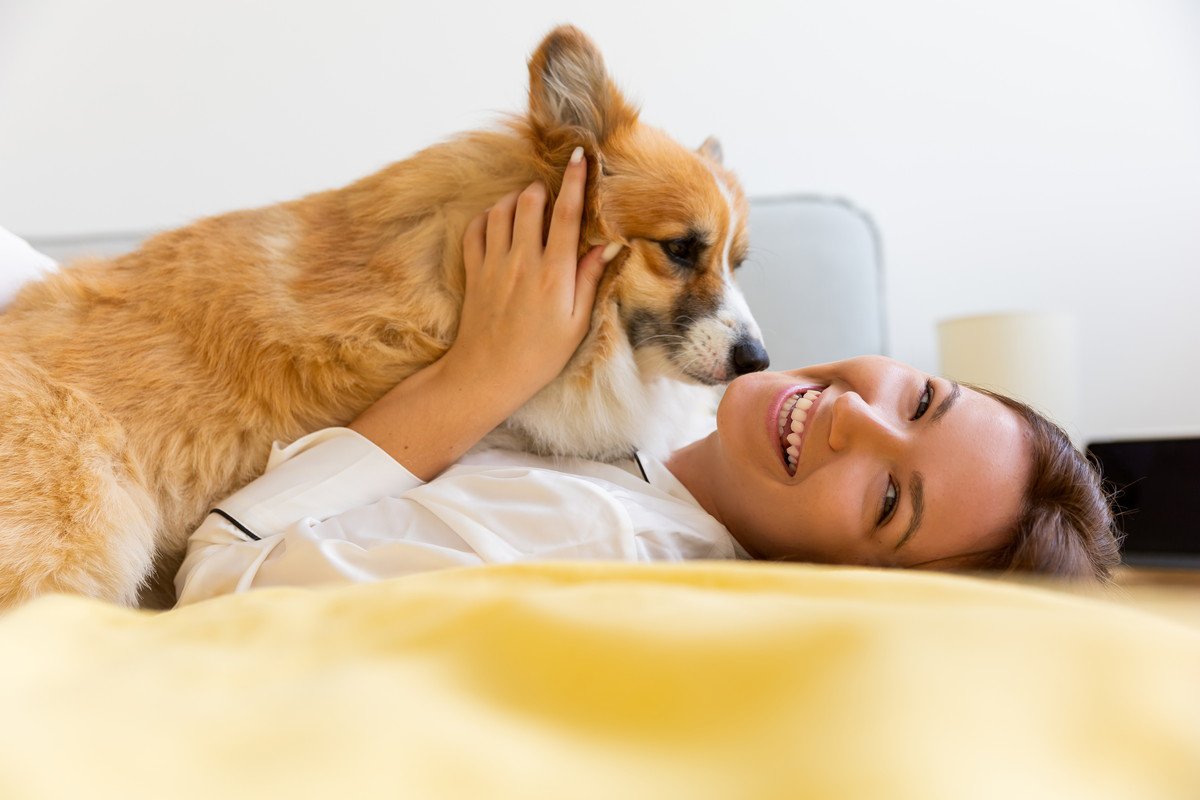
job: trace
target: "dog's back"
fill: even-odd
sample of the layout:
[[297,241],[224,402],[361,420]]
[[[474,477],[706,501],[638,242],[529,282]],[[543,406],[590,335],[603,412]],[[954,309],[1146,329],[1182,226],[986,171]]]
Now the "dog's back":
[[[211,218],[152,239],[136,252],[110,261],[82,261],[23,289],[0,321],[0,604],[50,590],[81,592],[131,603],[155,556],[167,551],[166,570],[182,553],[187,534],[214,501],[262,471],[271,441],[293,439],[314,428],[345,423],[403,377],[438,357],[453,333],[453,317],[422,285],[434,280],[439,263],[399,264],[383,250],[356,260],[354,234],[335,218],[354,187],[278,206]],[[398,290],[389,273],[406,267],[410,285]],[[372,272],[371,257],[393,262]]]

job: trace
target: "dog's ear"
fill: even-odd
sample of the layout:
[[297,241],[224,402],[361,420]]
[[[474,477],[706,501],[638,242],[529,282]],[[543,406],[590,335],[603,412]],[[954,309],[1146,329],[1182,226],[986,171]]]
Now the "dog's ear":
[[[568,158],[576,146],[584,146],[588,160],[588,180],[584,214],[585,222],[581,237],[581,254],[590,244],[607,243],[614,237],[605,224],[602,212],[603,178],[608,174],[604,159],[604,146],[614,132],[637,121],[638,110],[628,103],[609,77],[599,50],[585,34],[571,26],[560,26],[549,33],[531,56],[528,67],[530,72],[528,132],[532,139],[535,155],[535,170],[556,197]],[[552,210],[547,207],[547,225]]]
[[719,164],[723,164],[723,150],[719,141],[713,136],[708,136],[697,150],[699,154]]
[[628,103],[610,79],[598,48],[579,30],[571,26],[561,26],[549,32],[529,60],[530,85],[529,90],[530,120],[543,136],[562,129],[575,129],[575,139],[583,139],[580,143],[601,146],[611,133],[618,128],[636,121],[638,111]]

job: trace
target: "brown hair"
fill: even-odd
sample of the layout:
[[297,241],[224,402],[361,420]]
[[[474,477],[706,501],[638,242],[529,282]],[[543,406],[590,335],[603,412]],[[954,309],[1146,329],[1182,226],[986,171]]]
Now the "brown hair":
[[1006,545],[983,555],[981,568],[1009,573],[1035,573],[1072,579],[1089,579],[1105,583],[1110,582],[1112,569],[1120,563],[1120,534],[1116,526],[1110,496],[1105,492],[1098,468],[1076,448],[1063,430],[1024,403],[988,390],[973,386],[974,390],[993,398],[1016,413],[1024,423],[1032,454],[1031,480],[1024,494],[1023,506]]

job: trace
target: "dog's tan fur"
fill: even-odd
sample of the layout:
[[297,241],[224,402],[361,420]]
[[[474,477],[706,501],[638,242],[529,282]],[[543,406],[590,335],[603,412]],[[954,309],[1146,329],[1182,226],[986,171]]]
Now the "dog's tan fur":
[[[683,276],[665,260],[657,240],[676,236],[681,227],[703,225],[724,243],[726,261],[736,260],[745,243],[745,201],[732,175],[711,158],[688,151],[660,132],[644,125],[608,79],[597,51],[577,30],[552,31],[531,60],[530,112],[501,130],[471,133],[435,146],[345,188],[262,209],[225,214],[152,238],[135,252],[116,259],[81,262],[24,289],[0,320],[0,606],[49,591],[71,591],[132,605],[154,566],[169,581],[191,531],[213,502],[261,472],[271,443],[351,420],[391,386],[442,355],[454,337],[462,289],[461,238],[468,220],[509,191],[541,178],[554,193],[573,147],[582,144],[589,155],[588,209],[581,253],[592,243],[617,241],[627,246],[601,284],[591,333],[561,378],[533,399],[507,426],[509,441],[546,452],[613,458],[632,446],[671,375],[654,346],[639,352],[628,340],[629,313],[669,313],[681,296],[703,298],[726,291],[728,268],[713,251],[703,267]],[[711,369],[712,383],[733,378]]]

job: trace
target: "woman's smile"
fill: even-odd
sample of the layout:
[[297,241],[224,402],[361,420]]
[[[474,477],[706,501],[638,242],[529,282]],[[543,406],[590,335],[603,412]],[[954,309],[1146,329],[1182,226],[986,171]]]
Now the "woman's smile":
[[777,398],[773,406],[775,412],[769,423],[773,448],[781,460],[789,477],[794,477],[807,438],[825,387],[809,386],[793,386]]

